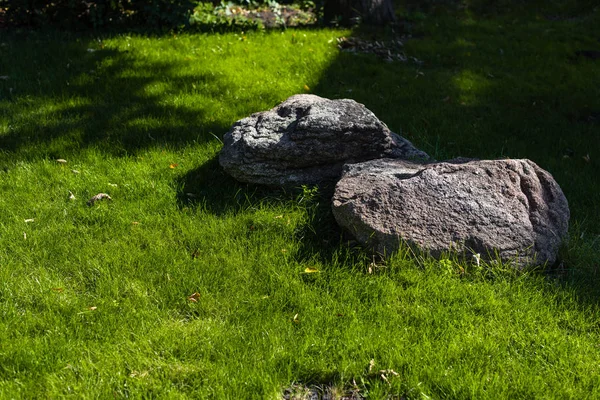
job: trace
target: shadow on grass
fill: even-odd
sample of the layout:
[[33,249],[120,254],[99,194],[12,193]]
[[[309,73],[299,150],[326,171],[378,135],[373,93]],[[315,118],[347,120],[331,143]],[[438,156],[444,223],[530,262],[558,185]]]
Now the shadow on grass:
[[[600,201],[599,161],[591,159],[591,154],[600,154],[600,131],[596,116],[600,114],[600,62],[594,58],[581,56],[581,49],[600,50],[599,12],[578,13],[574,15],[545,17],[545,13],[536,9],[524,16],[511,14],[482,16],[472,12],[457,12],[446,14],[437,10],[435,16],[422,12],[404,25],[405,30],[356,29],[352,34],[372,43],[400,39],[404,44],[403,51],[408,58],[407,62],[387,62],[373,54],[342,52],[324,74],[314,92],[329,98],[352,98],[364,104],[394,131],[401,134],[439,160],[461,156],[486,159],[503,158],[529,158],[553,174],[569,201],[572,222],[586,239],[567,251],[562,264],[569,272],[559,274],[558,284],[575,291],[582,302],[596,304],[600,301],[600,288],[591,277],[597,275],[600,256],[598,245],[592,245],[600,236],[600,215],[595,211]],[[420,63],[412,62],[410,57],[415,57]],[[549,276],[558,276],[552,269]],[[580,251],[586,254],[567,254]]]
[[179,191],[177,199],[180,207],[198,207],[216,215],[234,214],[254,209],[269,207],[305,207],[307,215],[307,221],[296,229],[294,238],[301,243],[301,247],[296,254],[297,261],[315,260],[315,256],[325,263],[331,262],[334,254],[340,250],[340,246],[345,246],[344,242],[347,238],[337,224],[331,211],[331,198],[334,188],[330,185],[325,185],[318,188],[313,187],[277,188],[241,183],[226,174],[219,164],[218,155],[186,174],[178,182]]
[[[104,47],[102,41],[86,36],[72,36],[65,34],[20,33],[11,37],[11,46],[3,45],[3,71],[11,70],[10,76],[0,82],[0,99],[7,107],[5,116],[9,119],[8,133],[0,136],[0,148],[6,152],[18,154],[20,158],[45,157],[61,158],[85,148],[94,147],[107,154],[119,156],[135,153],[141,149],[164,145],[176,148],[183,147],[193,142],[202,143],[213,139],[213,134],[221,135],[228,127],[218,121],[210,121],[209,111],[201,105],[178,102],[173,100],[193,90],[192,85],[204,85],[210,88],[203,96],[215,97],[215,88],[226,91],[229,84],[217,76],[208,74],[180,73],[181,65],[168,60],[154,61],[132,55],[130,51]],[[12,106],[22,112],[11,112]]]
[[239,182],[227,174],[219,164],[217,155],[189,172],[179,179],[178,184],[179,189],[177,200],[180,207],[200,207],[213,214],[218,215],[234,214],[256,208],[260,206],[276,206],[291,200],[298,191],[286,191],[280,188],[272,188]]

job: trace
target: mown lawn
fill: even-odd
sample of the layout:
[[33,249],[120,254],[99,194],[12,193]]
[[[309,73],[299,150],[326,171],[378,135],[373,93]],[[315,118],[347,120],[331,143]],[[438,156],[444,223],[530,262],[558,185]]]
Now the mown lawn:
[[[405,28],[404,53],[423,62],[386,62],[371,54],[340,53],[335,38],[352,35],[348,30],[314,29],[246,33],[148,36],[119,34],[97,36],[23,31],[0,31],[0,375],[0,398],[281,398],[286,389],[307,386],[341,396],[354,390],[369,398],[596,398],[600,396],[599,268],[600,264],[600,61],[576,54],[577,50],[600,50],[600,15],[597,11],[568,18],[547,18],[541,15],[479,17],[465,12],[454,15],[409,14]],[[350,97],[366,105],[393,129],[439,159],[458,156],[530,158],[553,174],[568,198],[572,214],[570,237],[561,253],[561,264],[542,271],[515,272],[508,269],[477,269],[452,258],[437,262],[403,249],[385,265],[347,240],[333,222],[326,193],[315,188],[281,191],[240,184],[223,174],[216,160],[223,135],[234,121],[303,91],[333,98]],[[102,191],[113,198],[88,206],[88,199]],[[361,32],[367,39],[386,39],[391,32]]]

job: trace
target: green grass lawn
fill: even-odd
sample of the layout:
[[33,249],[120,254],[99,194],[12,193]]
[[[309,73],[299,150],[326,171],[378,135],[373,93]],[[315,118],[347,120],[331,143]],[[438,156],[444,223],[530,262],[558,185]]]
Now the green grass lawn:
[[[600,16],[599,11],[574,18],[548,20],[541,15],[478,17],[466,12],[454,15],[409,14],[404,52],[424,62],[385,62],[373,55],[340,53],[335,40],[351,31],[312,29],[214,35],[77,35],[65,33],[0,32],[0,217],[0,398],[280,398],[292,385],[300,397],[304,386],[346,394],[354,390],[368,398],[599,398],[600,392],[599,268],[600,264],[600,61],[574,55],[577,50],[600,50]],[[436,262],[402,250],[384,265],[345,239],[331,216],[328,196],[313,187],[284,192],[237,183],[222,172],[217,161],[222,136],[234,121],[304,91],[333,98],[350,97],[364,104],[393,129],[436,157],[529,158],[551,172],[566,193],[572,212],[570,238],[561,253],[562,265],[543,271],[478,270],[452,258]],[[113,197],[90,206],[85,202],[101,191]],[[364,32],[367,38],[387,38],[390,32]]]

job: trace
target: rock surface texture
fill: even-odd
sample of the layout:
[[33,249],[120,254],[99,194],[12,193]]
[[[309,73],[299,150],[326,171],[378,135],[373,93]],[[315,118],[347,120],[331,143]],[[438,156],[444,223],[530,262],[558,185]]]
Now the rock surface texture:
[[448,250],[466,254],[480,253],[482,259],[492,260],[498,258],[519,267],[555,262],[561,241],[567,236],[569,214],[568,203],[559,186],[550,174],[529,160],[508,160],[462,161],[419,164],[393,159],[381,159],[346,166],[333,196],[333,212],[337,222],[355,236],[357,240],[378,252],[387,255],[397,250],[401,240],[437,257]]
[[244,182],[271,185],[289,185],[314,184],[339,179],[344,164],[365,161],[384,157],[406,159],[429,159],[428,155],[414,147],[409,141],[390,131],[385,124],[363,105],[349,99],[331,100],[312,95],[295,95],[271,110],[254,114],[235,123],[224,137],[224,146],[220,154],[219,161],[224,170],[238,180]]

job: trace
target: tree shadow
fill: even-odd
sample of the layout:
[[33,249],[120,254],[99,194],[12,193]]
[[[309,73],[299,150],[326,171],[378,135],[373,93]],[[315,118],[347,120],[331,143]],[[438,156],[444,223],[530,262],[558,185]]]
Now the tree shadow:
[[[202,94],[209,99],[216,97],[215,86],[226,91],[230,85],[219,76],[207,73],[181,73],[183,65],[167,60],[141,60],[128,50],[105,47],[101,40],[83,36],[71,37],[64,33],[61,48],[56,47],[56,34],[25,33],[11,37],[11,46],[3,48],[3,69],[8,77],[0,83],[0,98],[7,105],[8,133],[0,136],[0,148],[6,153],[16,154],[20,158],[45,157],[59,157],[92,147],[110,155],[120,156],[137,153],[141,149],[167,145],[172,148],[182,148],[193,142],[202,143],[214,139],[213,135],[223,133],[228,127],[221,121],[210,121],[208,107],[169,100],[193,92],[195,86],[208,87]],[[11,107],[18,108],[20,112],[13,112]]]
[[[351,98],[364,104],[395,132],[401,134],[438,160],[462,157],[486,159],[507,158],[528,158],[550,172],[560,185],[569,201],[572,225],[571,234],[588,238],[564,252],[561,262],[546,272],[557,285],[575,291],[581,302],[597,305],[600,299],[600,287],[589,280],[597,275],[600,262],[599,232],[600,216],[595,210],[600,202],[600,182],[597,178],[598,162],[590,157],[600,152],[600,137],[596,118],[600,110],[600,64],[592,57],[581,56],[581,49],[600,50],[597,12],[569,14],[563,18],[545,16],[552,12],[536,9],[523,15],[481,9],[477,12],[454,8],[447,15],[442,7],[421,8],[418,15],[408,13],[403,24],[392,29],[356,28],[351,34],[369,43],[384,43],[399,40],[403,45],[400,51],[406,62],[390,61],[374,52],[343,51],[324,73],[314,92],[328,98]],[[583,251],[585,255],[569,254]],[[565,270],[557,274],[556,268]]]

